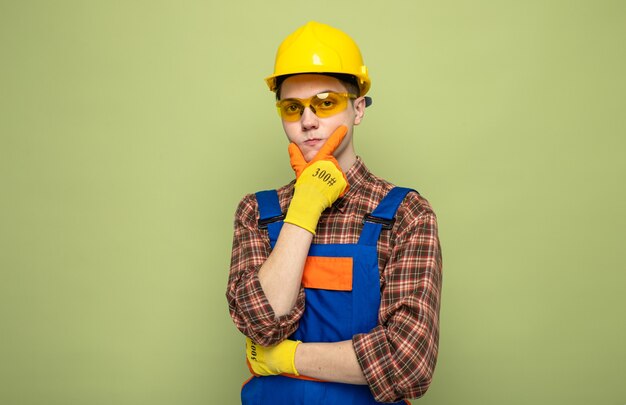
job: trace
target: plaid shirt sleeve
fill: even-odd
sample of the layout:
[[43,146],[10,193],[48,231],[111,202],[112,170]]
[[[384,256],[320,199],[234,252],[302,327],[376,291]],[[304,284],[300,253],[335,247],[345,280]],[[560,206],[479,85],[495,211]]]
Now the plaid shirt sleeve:
[[240,202],[235,215],[235,220],[230,271],[226,295],[229,306],[230,314],[236,326],[242,333],[261,345],[267,346],[276,344],[290,336],[297,329],[299,320],[304,310],[304,289],[300,291],[296,304],[290,313],[280,317],[276,316],[263,291],[258,278],[258,271],[269,255],[271,250],[267,231],[262,231],[257,227],[258,215],[258,205],[254,195],[248,195]]
[[355,335],[352,340],[360,364],[371,391],[377,401],[391,402],[406,398],[416,398],[422,396],[430,385],[436,362],[438,350],[440,296],[442,279],[442,261],[435,215],[426,201],[418,196],[410,194],[403,204],[405,213],[398,212],[394,239],[390,240],[389,257],[381,277],[381,306],[379,312],[379,325],[368,333]]

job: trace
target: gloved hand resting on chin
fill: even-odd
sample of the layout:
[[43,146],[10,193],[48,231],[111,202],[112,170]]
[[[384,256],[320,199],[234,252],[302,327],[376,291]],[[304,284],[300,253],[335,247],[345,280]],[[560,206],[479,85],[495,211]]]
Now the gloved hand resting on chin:
[[341,143],[347,132],[347,127],[342,125],[330,136],[313,159],[307,163],[301,151],[296,144],[291,143],[288,148],[291,164],[296,174],[296,182],[293,196],[284,222],[290,223],[305,229],[314,234],[320,217],[323,211],[331,205],[348,190],[349,186],[346,177],[335,158],[332,154]]

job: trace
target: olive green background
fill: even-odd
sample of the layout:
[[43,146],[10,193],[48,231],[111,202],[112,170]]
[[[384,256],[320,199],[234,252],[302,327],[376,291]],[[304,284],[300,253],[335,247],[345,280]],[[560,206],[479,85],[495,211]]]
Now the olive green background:
[[345,30],[358,42],[371,72],[373,104],[356,133],[356,148],[371,170],[397,184],[416,188],[431,201],[438,215],[444,256],[444,278],[440,354],[433,385],[420,404],[626,404],[625,184],[626,4],[622,1],[341,1],[294,2],[290,1],[0,1],[0,403],[8,405],[39,404],[236,404],[241,384],[247,377],[242,338],[230,320],[225,297],[235,205],[244,194],[281,185],[293,178],[286,154],[287,143],[263,78],[271,73],[275,51],[281,39],[309,20],[318,20]]

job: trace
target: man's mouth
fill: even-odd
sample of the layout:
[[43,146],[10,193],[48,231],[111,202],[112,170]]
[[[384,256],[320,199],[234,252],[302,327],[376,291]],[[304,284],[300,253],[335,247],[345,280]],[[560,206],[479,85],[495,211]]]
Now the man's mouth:
[[322,142],[322,139],[316,138],[312,138],[314,139],[308,139],[304,141],[304,144],[308,146],[314,146]]

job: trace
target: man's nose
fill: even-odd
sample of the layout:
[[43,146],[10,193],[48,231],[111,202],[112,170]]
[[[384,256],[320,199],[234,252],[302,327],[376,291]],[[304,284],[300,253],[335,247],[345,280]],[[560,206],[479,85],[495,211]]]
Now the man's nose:
[[302,113],[301,120],[302,129],[304,130],[317,129],[319,125],[319,119],[316,114],[312,111],[310,107],[305,107]]

